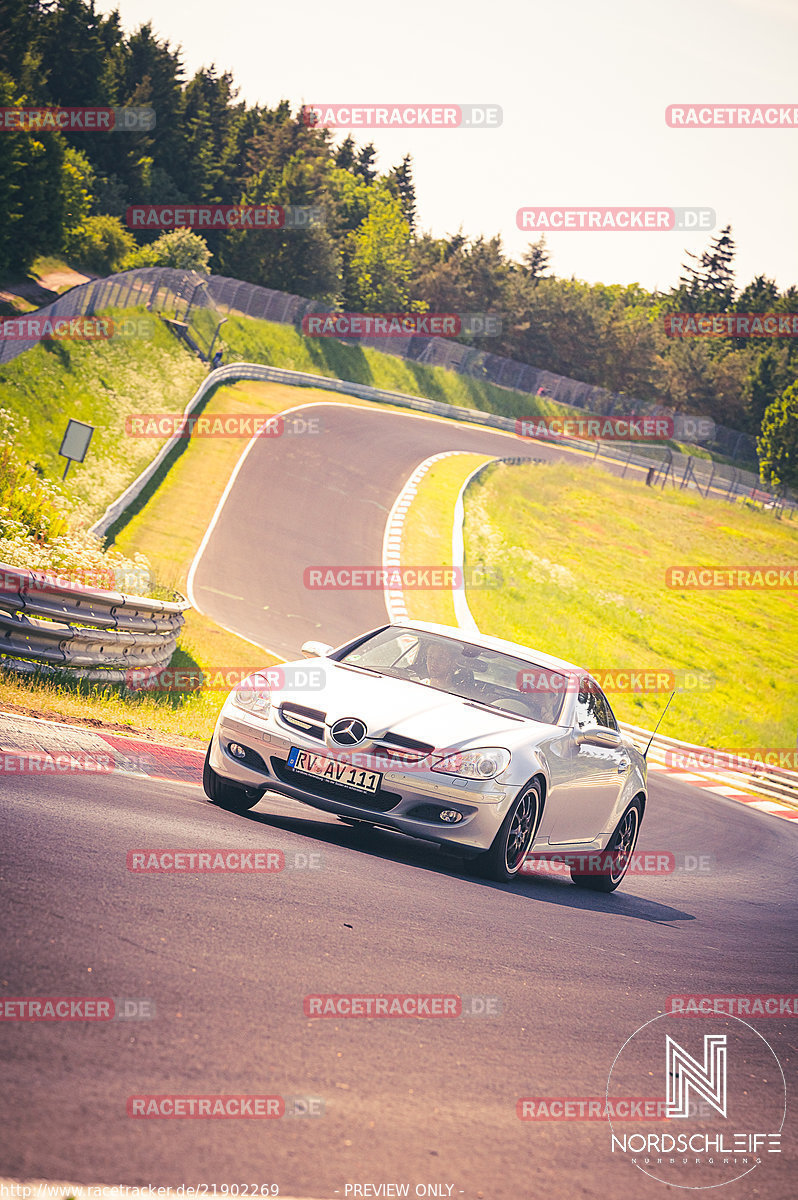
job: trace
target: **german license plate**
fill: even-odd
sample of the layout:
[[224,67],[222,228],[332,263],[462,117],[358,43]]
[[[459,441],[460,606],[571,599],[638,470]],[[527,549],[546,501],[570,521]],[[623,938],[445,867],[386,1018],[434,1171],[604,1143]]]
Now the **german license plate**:
[[287,763],[292,770],[331,782],[358,792],[373,794],[378,791],[382,777],[380,773],[364,769],[298,748],[294,746],[289,752]]

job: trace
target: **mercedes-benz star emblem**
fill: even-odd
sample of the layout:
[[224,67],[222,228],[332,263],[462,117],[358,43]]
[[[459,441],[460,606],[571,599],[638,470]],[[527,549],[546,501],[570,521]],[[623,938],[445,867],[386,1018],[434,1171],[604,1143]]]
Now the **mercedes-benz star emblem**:
[[345,746],[355,746],[364,740],[367,731],[365,723],[361,719],[348,717],[335,721],[331,727],[331,737],[337,744]]

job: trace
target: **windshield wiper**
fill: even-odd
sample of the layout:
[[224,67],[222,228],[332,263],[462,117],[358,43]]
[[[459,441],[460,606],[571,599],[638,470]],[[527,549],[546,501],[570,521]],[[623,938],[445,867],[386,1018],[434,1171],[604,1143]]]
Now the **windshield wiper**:
[[497,713],[512,720],[523,721],[531,718],[525,718],[519,714],[515,714],[489,704],[490,703],[466,699],[465,703],[470,706],[493,713]]
[[380,677],[382,673],[378,671],[355,664],[338,661],[336,665],[343,669],[347,669],[353,671],[363,672],[375,677]]

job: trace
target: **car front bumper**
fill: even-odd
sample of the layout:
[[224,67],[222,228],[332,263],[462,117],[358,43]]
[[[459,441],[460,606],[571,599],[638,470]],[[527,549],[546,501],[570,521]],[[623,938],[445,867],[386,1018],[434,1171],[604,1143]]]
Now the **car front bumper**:
[[[279,730],[276,721],[241,713],[226,704],[219,717],[211,743],[210,767],[222,777],[245,787],[282,794],[323,811],[363,821],[474,854],[488,849],[518,791],[518,784],[502,784],[501,779],[471,780],[413,768],[383,770],[379,791],[373,796],[304,776],[287,768],[287,759],[292,746],[331,757],[331,748],[294,730]],[[235,742],[247,752],[246,760],[234,757],[227,747]],[[444,822],[439,814],[444,811],[460,813],[461,819],[455,823]]]

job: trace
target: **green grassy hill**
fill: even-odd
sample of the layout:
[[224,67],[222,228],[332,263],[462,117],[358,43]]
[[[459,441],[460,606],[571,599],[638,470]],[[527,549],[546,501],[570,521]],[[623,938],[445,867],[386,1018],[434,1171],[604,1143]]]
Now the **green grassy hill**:
[[[670,566],[792,566],[798,563],[798,524],[722,500],[704,500],[691,492],[653,489],[591,467],[539,464],[490,467],[473,482],[466,495],[466,552],[468,564],[504,574],[506,587],[469,590],[469,605],[480,628],[598,670],[661,668],[674,671],[683,685],[665,719],[663,733],[699,744],[737,748],[794,748],[798,729],[798,697],[794,685],[795,648],[798,643],[798,607],[790,590],[680,590],[667,586],[666,571]],[[652,729],[668,694],[609,693],[618,719]]]

